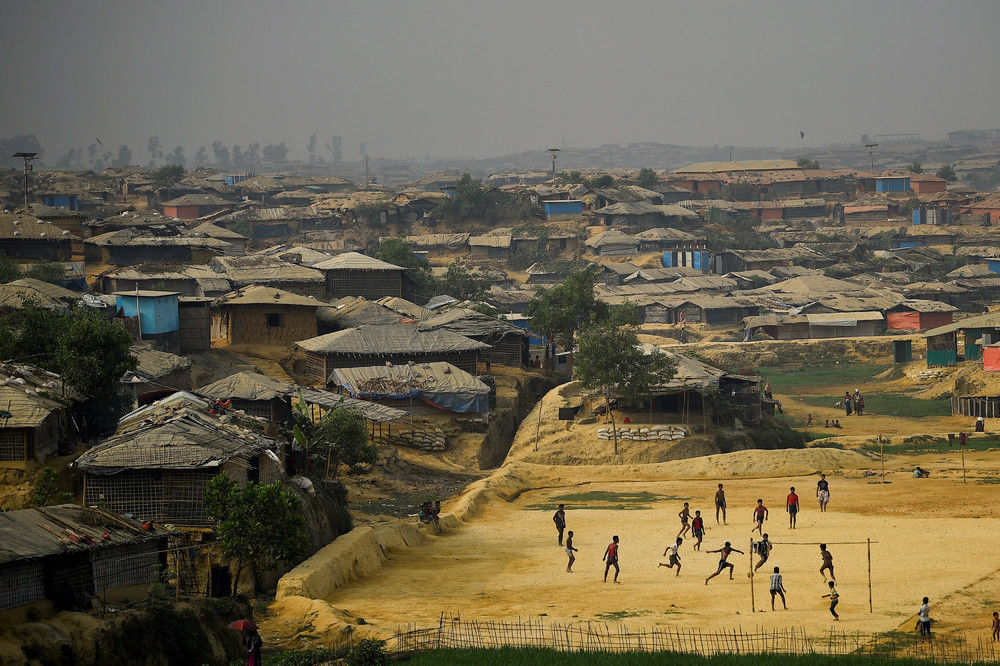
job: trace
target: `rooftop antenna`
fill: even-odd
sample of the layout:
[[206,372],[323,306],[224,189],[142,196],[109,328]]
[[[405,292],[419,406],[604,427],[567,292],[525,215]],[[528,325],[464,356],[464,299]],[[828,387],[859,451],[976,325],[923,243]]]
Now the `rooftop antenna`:
[[550,148],[552,147],[546,149],[551,153],[552,161],[551,174],[551,178],[554,179],[556,174],[555,168],[557,156],[557,154],[561,150],[558,148]]
[[874,149],[880,144],[876,143],[869,143],[864,145],[868,150],[871,161],[871,170],[874,174]]
[[24,207],[28,209],[28,174],[34,169],[30,162],[36,159],[38,153],[30,152],[18,152],[12,156],[16,158],[23,158],[24,162],[23,189],[24,187]]

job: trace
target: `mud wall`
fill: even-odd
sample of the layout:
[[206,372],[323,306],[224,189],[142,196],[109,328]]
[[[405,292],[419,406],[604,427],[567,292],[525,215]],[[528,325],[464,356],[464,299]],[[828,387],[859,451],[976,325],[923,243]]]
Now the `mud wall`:
[[493,413],[496,418],[492,417],[479,453],[479,465],[481,469],[491,469],[499,467],[506,458],[518,429],[525,417],[539,400],[550,390],[562,383],[553,376],[538,375],[517,382],[517,399],[498,398],[497,408]]

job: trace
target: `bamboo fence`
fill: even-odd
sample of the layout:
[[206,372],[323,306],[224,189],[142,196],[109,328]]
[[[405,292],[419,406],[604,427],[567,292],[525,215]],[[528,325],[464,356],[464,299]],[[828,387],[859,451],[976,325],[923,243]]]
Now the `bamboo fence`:
[[804,628],[769,629],[760,627],[746,630],[741,626],[726,630],[705,631],[668,627],[639,628],[601,622],[561,623],[529,618],[505,621],[481,620],[465,620],[458,616],[442,614],[437,627],[422,628],[412,624],[399,627],[387,648],[398,654],[444,649],[542,648],[568,652],[672,652],[702,655],[729,654],[872,656],[889,659],[918,659],[941,663],[1000,663],[1000,644],[979,637],[971,641],[960,636],[923,639],[914,633],[874,633],[831,630],[821,634],[807,634]]

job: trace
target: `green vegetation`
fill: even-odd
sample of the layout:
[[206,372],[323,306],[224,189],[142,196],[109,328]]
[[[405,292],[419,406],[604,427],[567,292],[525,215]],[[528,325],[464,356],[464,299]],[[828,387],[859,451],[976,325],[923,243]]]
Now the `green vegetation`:
[[214,534],[226,556],[234,559],[238,562],[233,582],[233,597],[237,594],[240,577],[245,567],[252,564],[258,572],[273,569],[278,561],[290,561],[294,564],[308,549],[309,539],[305,531],[306,522],[300,511],[300,502],[294,494],[281,488],[280,482],[269,484],[248,483],[244,486],[231,480],[224,471],[209,482],[204,497],[207,515],[219,523]]
[[[898,440],[894,437],[881,447],[885,454],[914,454],[937,453],[960,450],[959,444],[958,433],[955,433],[955,438],[949,441],[948,437],[939,437],[928,435],[915,435]],[[969,451],[984,451],[1000,446],[1000,438],[993,436],[977,438],[969,437],[966,442],[965,449]],[[879,445],[875,443],[864,447],[865,449],[876,453],[880,451]]]
[[[951,404],[949,400],[933,400],[919,399],[906,394],[880,393],[863,393],[865,404],[865,412],[874,414],[910,418],[934,417],[951,415]],[[810,406],[821,407],[832,407],[836,401],[844,397],[835,391],[829,396],[804,396],[803,401]]]
[[531,319],[532,329],[547,336],[554,336],[556,344],[572,350],[576,335],[587,322],[606,320],[610,311],[607,304],[594,296],[594,287],[599,269],[594,266],[571,274],[560,284],[551,288],[539,287],[523,313]]
[[65,281],[65,269],[61,263],[45,261],[33,264],[25,271],[21,270],[21,266],[5,255],[0,255],[0,283],[6,283],[25,278],[31,278],[58,285],[62,285]]
[[151,172],[150,176],[153,183],[157,188],[168,188],[180,181],[184,176],[185,170],[181,164],[168,164],[157,169]]
[[477,180],[473,179],[469,173],[464,173],[456,184],[455,195],[445,200],[434,209],[431,215],[432,221],[443,221],[449,223],[457,223],[469,218],[479,219],[491,224],[512,220],[527,221],[532,220],[540,214],[541,210],[538,206],[520,202],[515,196],[493,188],[486,188]]
[[657,186],[658,180],[656,172],[650,168],[642,168],[639,172],[637,180],[637,184],[641,187],[652,190]]
[[584,178],[582,181],[585,186],[590,189],[598,189],[612,187],[614,184],[614,180],[612,176],[608,174],[602,174],[591,178]]
[[[0,358],[31,364],[61,375],[67,387],[75,393],[74,415],[86,423],[89,430],[85,435],[101,434],[114,428],[119,416],[132,406],[134,397],[118,382],[127,371],[135,369],[137,362],[130,352],[132,337],[124,327],[104,318],[91,309],[78,307],[68,315],[62,315],[29,302],[23,307],[0,319]],[[62,396],[50,396],[57,400]]]
[[595,391],[604,396],[607,413],[611,419],[614,448],[614,453],[618,455],[618,436],[610,403],[613,397],[625,403],[634,403],[648,396],[652,388],[669,381],[676,372],[677,365],[674,359],[662,353],[646,353],[638,347],[639,343],[634,325],[635,319],[634,307],[627,303],[615,311],[607,321],[591,320],[581,332],[575,360],[575,376],[585,390]]
[[38,480],[33,491],[31,500],[31,504],[35,506],[42,507],[73,502],[74,496],[72,492],[64,492],[59,489],[58,484],[60,474],[49,467],[45,467],[42,475]]
[[22,276],[21,270],[18,264],[8,257],[6,255],[0,254],[0,283],[6,283],[20,279]]
[[436,290],[440,293],[448,294],[460,300],[482,301],[492,284],[492,278],[488,275],[471,272],[464,259],[457,259],[449,264],[445,273],[436,285]]
[[378,461],[378,448],[370,443],[364,417],[357,410],[340,406],[326,411],[318,421],[313,418],[301,392],[294,403],[292,412],[294,423],[291,435],[304,452],[306,469],[316,473],[336,477],[340,464],[344,463],[351,469],[364,468]]
[[[269,666],[318,666],[322,664],[343,662],[348,666],[384,666],[389,660],[384,641],[375,639],[363,639],[356,645],[351,646],[345,645],[334,648],[318,648],[314,649],[285,651],[268,655],[266,662]],[[232,663],[242,666],[245,662],[240,660]]]
[[803,157],[797,161],[797,165],[800,169],[809,170],[815,170],[820,169],[820,163],[816,160],[811,160],[807,157]]
[[681,653],[653,652],[648,653],[632,652],[619,653],[597,652],[564,652],[540,648],[502,648],[496,649],[437,650],[415,654],[402,662],[410,666],[486,666],[515,664],[519,666],[541,665],[550,666],[648,666],[670,664],[674,666],[771,666],[779,663],[783,666],[927,666],[929,662],[923,659],[891,659],[884,656],[755,654],[747,655],[720,654],[710,657]]
[[705,218],[711,222],[703,228],[708,248],[714,252],[721,252],[732,248],[751,249],[768,249],[777,247],[777,242],[768,235],[759,233],[756,228],[760,222],[745,214],[741,214],[734,218],[730,218],[725,212],[715,209],[711,209]]
[[417,256],[410,245],[405,239],[397,237],[381,239],[375,257],[381,260],[405,268],[407,274],[416,284],[417,295],[425,298],[429,298],[434,295],[434,278],[428,261]]
[[636,492],[589,491],[588,492],[568,493],[551,496],[549,501],[542,503],[537,503],[526,506],[528,510],[550,511],[556,505],[560,503],[571,505],[574,510],[641,510],[650,509],[653,503],[673,501],[685,501],[691,499],[686,497],[661,495],[645,491]]
[[[952,165],[945,165],[938,170],[935,175],[940,178],[944,179],[950,183],[957,180],[957,174]],[[994,171],[997,169],[994,166]],[[999,161],[997,165],[1000,165]]]
[[910,172],[916,174],[923,174],[924,170],[920,162],[914,161],[905,168]]
[[842,396],[841,390],[853,390],[854,385],[861,383],[888,369],[890,366],[852,366],[842,363],[836,367],[830,367],[833,361],[826,359],[817,359],[823,363],[822,367],[773,368],[761,368],[757,371],[769,380],[775,392],[784,394],[793,393],[792,389],[800,389],[806,387],[831,387],[831,398],[823,397],[824,401],[829,401],[829,405],[824,402],[823,406],[829,406]]

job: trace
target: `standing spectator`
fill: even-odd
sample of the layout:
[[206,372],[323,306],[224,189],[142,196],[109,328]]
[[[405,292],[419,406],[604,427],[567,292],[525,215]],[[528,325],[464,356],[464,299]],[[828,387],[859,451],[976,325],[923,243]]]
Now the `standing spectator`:
[[816,495],[820,505],[821,512],[825,512],[830,495],[829,492],[829,483],[827,482],[825,474],[821,474],[821,478],[817,483]]
[[852,413],[852,405],[853,401],[852,397],[849,392],[850,391],[845,391],[845,396],[843,402],[846,414],[846,416],[850,416]]
[[553,518],[558,534],[558,545],[563,546],[563,535],[566,523],[564,504],[560,503],[557,510],[554,515]]
[[790,523],[790,529],[794,529],[796,526],[796,519],[799,508],[799,498],[795,492],[795,488],[791,487],[789,493],[786,498],[786,509],[789,515]]
[[787,609],[785,597],[785,589],[783,586],[782,575],[780,574],[779,567],[775,566],[770,581],[770,590],[772,611],[775,610],[774,605],[775,596],[780,595],[784,609]]
[[721,509],[723,522],[724,524],[726,521],[726,503],[725,494],[722,483],[719,483],[717,493],[716,491],[715,498],[716,514],[717,524],[719,521],[719,513]]
[[929,597],[924,597],[922,600],[922,604],[918,611],[918,622],[920,635],[930,637],[931,633],[930,627],[931,623],[929,601]]
[[704,523],[700,510],[695,512],[695,516],[692,520],[692,534],[697,540],[693,547],[696,550],[700,550],[700,546],[702,543],[703,537],[706,529]]

